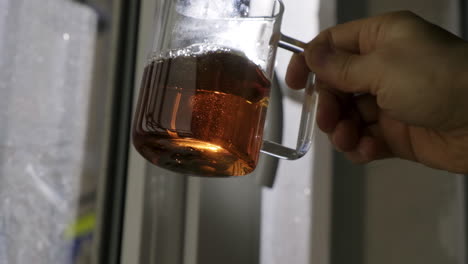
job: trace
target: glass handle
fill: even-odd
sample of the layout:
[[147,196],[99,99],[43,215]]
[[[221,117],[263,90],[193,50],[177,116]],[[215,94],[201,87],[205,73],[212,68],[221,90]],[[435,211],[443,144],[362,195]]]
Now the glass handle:
[[[304,95],[304,99],[301,116],[300,125],[296,148],[294,149],[281,145],[281,144],[265,140],[263,144],[261,152],[278,158],[290,160],[298,159],[305,155],[311,147],[315,126],[315,119],[318,102],[318,93],[314,90],[315,82],[315,74],[310,73],[306,84]],[[304,51],[306,44],[302,42],[287,36],[282,35],[279,43],[279,47],[286,49],[295,53],[300,53]]]

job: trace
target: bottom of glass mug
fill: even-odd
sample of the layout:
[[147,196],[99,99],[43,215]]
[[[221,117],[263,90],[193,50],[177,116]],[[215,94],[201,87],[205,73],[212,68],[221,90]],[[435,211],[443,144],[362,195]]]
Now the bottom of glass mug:
[[251,173],[256,168],[256,161],[239,154],[215,144],[190,138],[181,139],[167,138],[145,138],[147,139],[139,142],[135,141],[135,148],[149,161],[158,166],[175,172],[197,176],[218,177],[241,176]]

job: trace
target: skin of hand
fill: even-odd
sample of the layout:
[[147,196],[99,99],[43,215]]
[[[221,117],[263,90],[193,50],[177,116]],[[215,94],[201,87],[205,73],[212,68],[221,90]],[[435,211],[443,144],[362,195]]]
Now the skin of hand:
[[394,157],[415,161],[430,167],[457,173],[468,173],[468,44],[454,35],[430,23],[410,12],[395,12],[342,24],[323,31],[313,40],[307,44],[304,53],[293,56],[289,65],[286,80],[291,88],[298,89],[305,86],[309,72],[315,72],[317,80],[316,87],[319,93],[319,103],[317,113],[317,123],[320,129],[327,133],[333,145],[355,163],[365,163],[375,160]]

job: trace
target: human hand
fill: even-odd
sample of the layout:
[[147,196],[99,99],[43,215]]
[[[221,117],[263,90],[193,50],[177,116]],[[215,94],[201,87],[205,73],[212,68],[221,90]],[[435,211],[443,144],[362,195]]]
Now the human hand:
[[291,60],[286,77],[287,82],[293,89],[304,87],[309,71],[316,73],[319,98],[317,122],[321,130],[328,134],[331,141],[338,150],[344,152],[349,159],[357,163],[364,163],[383,158],[396,157],[419,162],[428,166],[457,173],[468,173],[468,44],[461,39],[409,12],[396,12],[339,25],[324,31],[308,44],[303,54],[294,55]]

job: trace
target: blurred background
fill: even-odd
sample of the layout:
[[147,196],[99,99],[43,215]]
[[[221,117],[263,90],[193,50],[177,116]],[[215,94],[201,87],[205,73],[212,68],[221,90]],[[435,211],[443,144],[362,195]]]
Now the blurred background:
[[[211,179],[187,177],[160,169],[146,162],[130,144],[130,125],[143,70],[154,38],[154,29],[161,21],[163,0],[41,0],[0,0],[0,264],[69,264],[114,263],[189,264],[233,263],[256,264],[323,264],[360,263],[373,264],[438,263],[467,264],[467,182],[464,176],[430,169],[402,160],[379,161],[365,166],[355,166],[333,151],[324,135],[317,133],[312,151],[299,161],[280,161],[262,156],[258,168],[251,176],[229,179]],[[304,41],[312,39],[321,29],[354,19],[396,10],[410,10],[430,21],[462,37],[468,38],[468,0],[284,0],[286,8],[282,26],[283,33]],[[267,120],[266,136],[293,146],[301,109],[300,92],[289,91],[283,80],[291,52],[280,50],[277,57],[276,77],[273,81],[272,100]],[[249,6],[252,0],[241,3]]]

